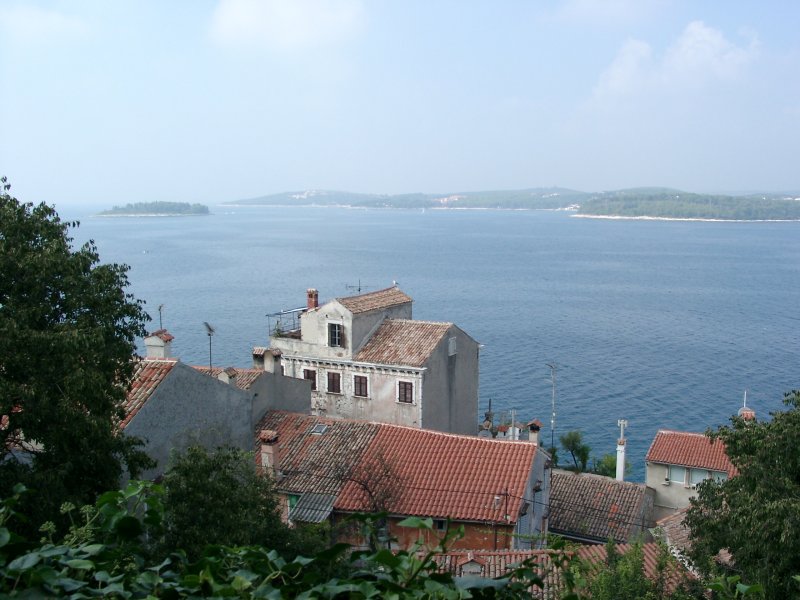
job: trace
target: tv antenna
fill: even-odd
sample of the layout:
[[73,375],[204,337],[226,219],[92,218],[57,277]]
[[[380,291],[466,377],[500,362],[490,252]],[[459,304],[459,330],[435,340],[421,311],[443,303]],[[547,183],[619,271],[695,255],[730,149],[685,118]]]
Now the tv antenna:
[[552,392],[552,402],[551,425],[551,448],[555,448],[554,441],[554,434],[556,418],[556,378],[557,366],[554,361],[551,363],[546,363],[546,366],[550,368],[551,372]]
[[345,288],[351,291],[356,291],[357,293],[361,293],[363,288],[363,290],[369,289],[375,286],[369,286],[363,285],[359,277],[357,285],[345,284]]
[[159,318],[159,329],[163,329],[162,316],[162,311],[165,306],[163,303],[159,304],[158,308]]
[[206,329],[208,337],[209,345],[209,375],[212,375],[212,337],[215,332],[215,328],[207,322],[204,321],[204,325]]

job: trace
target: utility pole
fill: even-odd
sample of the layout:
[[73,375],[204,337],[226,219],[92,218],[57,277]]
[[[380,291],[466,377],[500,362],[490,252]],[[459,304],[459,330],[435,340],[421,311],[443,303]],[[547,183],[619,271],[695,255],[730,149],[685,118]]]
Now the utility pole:
[[212,369],[212,336],[216,329],[207,322],[203,322],[206,329],[209,341],[209,375],[213,376]]
[[552,403],[551,426],[551,448],[555,448],[554,439],[554,434],[556,418],[556,375],[557,367],[555,362],[545,364],[551,369],[552,393]]

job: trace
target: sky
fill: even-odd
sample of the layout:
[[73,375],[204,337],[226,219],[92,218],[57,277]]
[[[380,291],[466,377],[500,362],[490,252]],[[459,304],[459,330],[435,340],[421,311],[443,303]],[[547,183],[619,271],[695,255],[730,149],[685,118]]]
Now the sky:
[[318,189],[379,193],[450,192],[560,186],[586,192],[641,186],[665,186],[697,192],[800,191],[800,35],[800,1],[605,0],[482,1],[478,0],[116,0],[0,0],[0,169],[21,201],[109,206],[139,201],[224,202],[279,192]]

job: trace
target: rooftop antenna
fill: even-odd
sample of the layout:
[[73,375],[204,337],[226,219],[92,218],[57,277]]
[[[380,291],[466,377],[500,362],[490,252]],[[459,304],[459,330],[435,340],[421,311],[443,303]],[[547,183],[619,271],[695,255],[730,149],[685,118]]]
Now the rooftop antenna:
[[162,311],[165,305],[163,304],[159,304],[158,308],[159,318],[159,329],[163,329],[162,316]]
[[551,363],[546,363],[546,366],[550,368],[551,372],[552,390],[552,403],[551,426],[551,448],[555,448],[554,441],[554,435],[556,416],[556,376],[557,366],[554,361]]
[[363,285],[359,277],[357,285],[345,284],[345,288],[352,291],[355,291],[360,294],[362,290],[366,290],[374,286],[371,286]]
[[209,366],[210,376],[212,373],[212,337],[215,332],[215,328],[207,322],[204,321],[204,325],[206,329],[208,337],[209,345]]

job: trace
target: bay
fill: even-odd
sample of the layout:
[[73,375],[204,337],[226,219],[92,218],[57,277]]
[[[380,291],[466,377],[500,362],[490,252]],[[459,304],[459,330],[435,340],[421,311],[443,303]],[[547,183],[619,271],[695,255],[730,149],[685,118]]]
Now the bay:
[[549,445],[552,389],[548,361],[557,364],[557,413],[554,439],[571,429],[580,429],[596,456],[615,451],[618,418],[628,419],[628,454],[632,480],[644,479],[644,456],[658,428],[698,431],[724,423],[740,407],[744,389],[760,419],[781,408],[783,392],[800,387],[800,256],[799,223],[738,223],[602,220],[571,218],[568,213],[541,211],[445,210],[412,211],[333,208],[216,206],[209,217],[160,217],[102,218],[61,211],[64,218],[82,217],[81,227],[73,232],[76,242],[95,239],[102,261],[128,263],[131,291],[145,302],[156,329],[159,305],[163,304],[163,325],[176,336],[173,353],[189,364],[209,364],[209,340],[202,322],[212,323],[211,356],[214,365],[249,366],[252,345],[267,345],[267,313],[304,305],[306,288],[319,288],[321,300],[353,294],[360,281],[363,291],[387,287],[395,280],[414,300],[414,318],[454,322],[485,346],[481,350],[480,419],[491,398],[495,413],[515,409],[520,419],[540,418],[545,442]]

